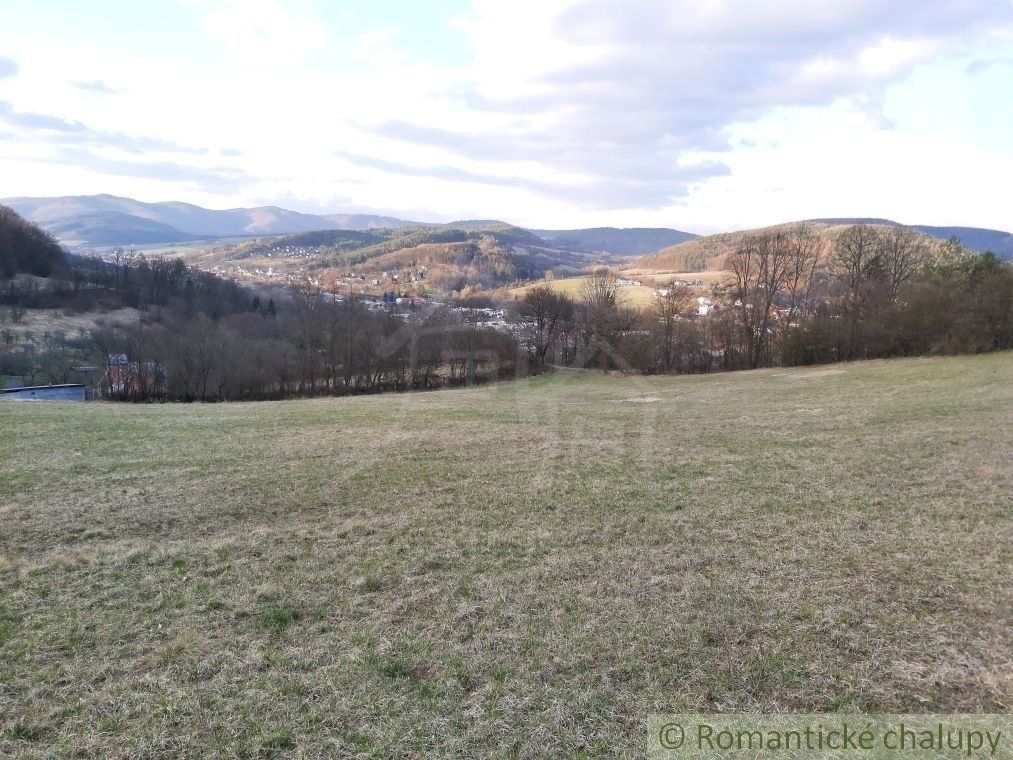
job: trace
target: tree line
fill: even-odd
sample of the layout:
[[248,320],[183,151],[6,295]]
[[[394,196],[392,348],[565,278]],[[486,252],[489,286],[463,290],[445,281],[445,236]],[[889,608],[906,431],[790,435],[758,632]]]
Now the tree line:
[[[0,375],[18,376],[28,385],[89,381],[100,398],[125,401],[233,401],[430,389],[477,384],[516,375],[524,359],[513,336],[471,323],[448,307],[424,311],[379,310],[362,301],[341,301],[314,288],[294,288],[275,310],[252,300],[246,310],[213,318],[200,310],[192,315],[173,311],[150,312],[127,324],[104,322],[78,336],[52,330],[13,346],[10,330],[0,331],[7,344],[0,346]],[[79,370],[93,368],[82,378]]]
[[511,336],[468,323],[446,308],[427,312],[375,310],[363,302],[338,300],[314,288],[296,288],[275,317],[257,309],[216,319],[199,313],[185,322],[139,323],[125,327],[100,326],[90,337],[107,364],[98,392],[105,398],[138,401],[150,400],[209,401],[280,399],[289,397],[418,390],[481,383],[516,374],[517,345]]
[[939,246],[910,228],[853,225],[839,232],[829,242],[814,227],[800,224],[749,235],[728,257],[729,278],[714,290],[714,309],[701,309],[693,290],[673,282],[661,288],[649,308],[638,310],[629,307],[616,274],[600,268],[586,280],[575,299],[544,284],[529,290],[515,309],[525,327],[524,342],[533,363],[540,366],[551,363],[646,373],[686,373],[823,363],[864,358],[980,352],[1013,348],[1013,270],[990,253],[978,254],[965,250],[955,238]]
[[[93,383],[102,397],[117,400],[211,401],[285,398],[289,396],[428,389],[442,386],[479,383],[515,373],[519,350],[513,336],[471,324],[451,308],[404,311],[305,285],[269,296],[177,260],[127,255],[117,248],[106,258],[67,255],[50,235],[0,206],[0,375],[28,384],[53,384],[84,380]],[[72,334],[56,329],[34,333],[20,325],[28,310],[57,309],[65,314],[111,312],[136,308],[139,317],[127,325],[107,320],[84,332]]]
[[[955,239],[940,245],[907,228],[854,225],[829,238],[804,223],[746,236],[727,259],[728,276],[701,306],[699,292],[675,282],[662,286],[648,308],[632,309],[616,274],[604,268],[591,273],[574,299],[542,283],[509,308],[511,328],[494,330],[468,320],[467,311],[447,306],[399,307],[310,285],[262,293],[175,260],[125,256],[118,250],[108,259],[69,257],[44,233],[16,216],[0,214],[0,229],[19,251],[35,251],[38,261],[17,252],[14,277],[0,271],[0,374],[34,384],[90,380],[105,398],[120,400],[216,401],[430,389],[519,376],[553,364],[641,373],[690,373],[823,363],[864,358],[1001,350],[1013,347],[1013,270],[993,255],[968,252]],[[136,309],[139,317],[128,324],[109,322],[71,336],[58,330],[28,331],[19,324],[27,309],[60,309],[66,312],[109,312],[126,307]]]
[[47,232],[25,220],[8,207],[0,205],[0,279],[9,279],[20,273],[41,277],[47,277],[67,270],[67,257],[55,239]]

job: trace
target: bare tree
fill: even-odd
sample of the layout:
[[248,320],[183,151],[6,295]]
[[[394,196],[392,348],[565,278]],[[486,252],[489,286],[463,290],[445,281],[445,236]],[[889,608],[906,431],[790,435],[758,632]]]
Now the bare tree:
[[663,372],[668,373],[675,368],[679,353],[677,343],[679,322],[685,317],[689,310],[692,290],[685,286],[677,286],[673,279],[655,299],[650,309],[656,340],[659,361]]
[[317,379],[321,369],[321,357],[324,341],[323,331],[324,323],[322,316],[324,300],[319,284],[308,282],[291,289],[291,300],[297,327],[297,335],[296,346],[302,360],[302,371],[299,386],[300,392],[308,388],[311,393],[316,391]]
[[768,350],[775,301],[781,289],[787,281],[793,261],[785,234],[779,231],[761,233],[750,237],[729,257],[729,265],[734,277],[733,290],[739,309],[739,319],[744,333],[747,360],[750,367],[758,368]]
[[19,293],[15,282],[11,281],[8,286],[8,290],[7,299],[10,305],[9,308],[10,319],[13,324],[20,324],[26,312],[26,304],[28,293],[23,294]]
[[573,315],[574,305],[571,299],[548,284],[542,284],[528,290],[517,306],[517,315],[525,326],[529,345],[536,366],[544,366],[548,352],[553,345],[564,325]]
[[927,248],[924,237],[915,230],[908,227],[899,226],[888,228],[880,233],[880,245],[879,254],[884,275],[889,287],[891,298],[896,301],[900,287],[910,279],[927,258]]
[[581,285],[580,313],[581,329],[588,361],[592,362],[597,361],[603,372],[607,372],[610,359],[618,355],[618,338],[629,326],[630,316],[624,308],[624,301],[616,275],[607,268],[601,268],[594,271]]
[[870,280],[880,268],[880,235],[873,226],[859,224],[848,227],[835,240],[831,261],[831,273],[840,283],[843,289],[843,310],[846,321],[846,335],[845,358],[850,358],[854,355],[857,344],[859,327],[863,308],[868,298]]
[[810,315],[814,306],[814,292],[816,284],[816,274],[824,244],[820,234],[810,225],[801,223],[788,229],[785,234],[784,241],[789,259],[787,266],[783,292],[786,309],[784,317],[780,322],[782,340],[786,338],[788,333],[797,320]]
[[224,370],[223,353],[223,342],[219,332],[219,325],[203,314],[197,314],[186,326],[178,343],[178,349],[174,360],[177,366],[175,374],[183,385],[184,393],[187,397],[208,400],[212,395],[209,391],[215,389],[212,381],[216,374],[220,376]]
[[584,304],[593,308],[608,309],[616,309],[623,305],[623,300],[620,292],[617,275],[606,267],[602,267],[594,270],[591,274],[581,285],[581,299]]

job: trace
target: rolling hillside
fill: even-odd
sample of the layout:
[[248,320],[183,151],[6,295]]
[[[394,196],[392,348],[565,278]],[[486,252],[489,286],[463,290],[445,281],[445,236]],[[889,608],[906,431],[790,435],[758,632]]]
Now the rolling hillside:
[[[735,250],[749,235],[786,225],[716,234],[698,238],[650,253],[636,260],[630,267],[640,269],[671,271],[714,271],[724,269],[727,256]],[[956,235],[968,249],[982,252],[990,249],[1000,258],[1013,259],[1013,235],[1001,231],[961,227],[933,227],[916,225],[911,227],[921,233],[935,245]],[[821,230],[828,243],[835,232],[853,224],[867,224],[881,226],[902,226],[890,220],[873,218],[828,218],[809,220],[805,222]]]
[[[37,198],[19,197],[0,200],[25,218],[42,226],[70,247],[93,247],[143,245],[259,235],[286,235],[301,231],[396,229],[407,227],[491,230],[497,228],[521,229],[497,220],[462,220],[444,224],[407,221],[393,217],[359,213],[305,214],[273,206],[213,210],[181,202],[148,203],[110,195]],[[677,230],[596,228],[585,230],[529,230],[529,244],[580,253],[626,256],[641,254],[694,236]]]
[[600,373],[570,372],[469,390],[301,401],[196,405],[16,404],[2,408],[0,573],[0,756],[643,757],[646,715],[653,712],[1007,712],[1010,694],[1011,490],[1013,355],[1007,353],[682,377],[602,377]]
[[[956,236],[967,249],[979,252],[991,251],[1003,259],[1013,259],[1013,233],[998,230],[961,226],[935,226],[914,224],[909,226],[931,238],[941,240],[947,240]],[[810,220],[814,223],[825,224],[832,226],[856,224],[870,224],[886,226],[902,226],[897,222],[887,219],[869,218],[829,218]]]
[[946,240],[953,236],[957,237],[965,247],[979,252],[992,251],[1000,258],[1013,261],[1013,234],[995,230],[966,227],[937,227],[921,225],[915,225],[914,229],[936,239]]
[[[343,230],[312,231],[214,247],[204,251],[182,251],[188,261],[243,279],[265,281],[277,281],[290,275],[308,276],[330,282],[351,272],[368,282],[378,278],[382,283],[375,286],[359,285],[370,292],[394,288],[403,289],[413,275],[419,275],[417,288],[447,293],[466,287],[492,289],[543,276],[549,269],[562,276],[579,273],[602,257],[595,255],[546,247],[541,239],[529,231],[500,222],[476,222],[422,227],[376,228],[361,231]],[[390,273],[401,270],[412,270],[395,283]]]
[[548,244],[557,248],[582,251],[600,251],[619,256],[636,256],[697,238],[694,234],[666,228],[625,228],[604,227],[600,228],[561,230],[531,230]]
[[58,218],[42,224],[46,230],[64,244],[74,247],[85,243],[92,246],[112,246],[158,244],[168,241],[181,242],[203,239],[203,236],[185,232],[153,219],[112,211],[91,214],[85,213],[71,217]]
[[[720,268],[723,258],[747,230],[703,237],[670,228],[523,229],[498,220],[462,220],[449,223],[411,222],[388,216],[348,213],[318,215],[296,212],[273,206],[213,210],[181,202],[149,203],[108,195],[37,198],[18,197],[0,201],[31,221],[40,225],[66,245],[78,248],[182,243],[207,240],[210,248],[216,246],[214,241],[230,237],[281,236],[307,232],[336,231],[456,230],[484,233],[506,231],[531,254],[539,257],[541,267],[568,266],[579,268],[597,262],[628,266],[636,258],[635,267],[680,271],[695,271]],[[956,234],[967,247],[977,251],[992,250],[1002,258],[1013,259],[1013,233],[978,228],[914,225],[916,229],[931,238],[945,240]],[[886,219],[840,219],[812,219],[812,223],[828,228],[859,222],[888,225],[898,224]],[[281,244],[303,245],[297,241],[285,241]]]
[[[396,228],[406,226],[406,221],[393,217],[368,214],[343,213],[321,215],[322,218],[336,225],[338,229],[347,230],[363,230],[381,228]],[[424,223],[410,223],[422,227]]]
[[309,230],[338,228],[338,224],[319,216],[295,212],[275,207],[241,208],[222,210],[211,210],[190,204],[177,202],[148,203],[109,195],[42,198],[11,198],[0,201],[28,219],[59,235],[64,243],[93,246],[185,241],[200,237],[218,237],[257,234],[278,234]]

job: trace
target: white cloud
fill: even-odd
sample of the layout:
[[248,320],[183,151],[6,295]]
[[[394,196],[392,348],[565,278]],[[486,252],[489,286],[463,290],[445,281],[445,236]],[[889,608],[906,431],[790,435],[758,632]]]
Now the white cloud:
[[[538,161],[546,174],[584,173],[592,184],[610,185],[599,205],[623,208],[659,207],[691,192],[697,184],[685,182],[677,169],[688,152],[726,152],[725,128],[782,106],[827,107],[840,97],[853,97],[871,121],[888,127],[886,120],[873,114],[884,87],[933,55],[960,51],[965,39],[997,22],[1010,23],[1013,13],[982,1],[929,4],[904,0],[886,7],[863,0],[825,4],[788,0],[777,3],[681,2],[582,0],[578,2],[523,5],[519,14],[499,3],[479,2],[475,19],[462,23],[479,51],[473,70],[477,74],[465,92],[471,110],[455,129],[440,136],[436,124],[425,125],[441,146],[470,159],[496,154],[504,144],[512,156]],[[717,174],[723,173],[722,161],[711,161]]]
[[397,35],[396,30],[376,28],[358,36],[352,54],[357,59],[376,66],[389,66],[405,62],[408,58],[408,54],[391,44]]
[[230,55],[246,63],[289,63],[303,58],[323,47],[327,39],[326,29],[304,5],[280,0],[188,0],[206,12],[202,25],[206,32],[225,46]]
[[900,70],[904,70],[920,59],[925,59],[937,46],[924,42],[887,37],[864,49],[859,53],[859,62],[864,69],[871,74],[876,76],[891,75]]
[[0,79],[14,76],[19,70],[18,64],[14,61],[4,57],[0,56]]
[[112,95],[119,94],[123,91],[106,83],[100,80],[86,81],[78,81],[80,80],[69,83],[76,89],[103,95]]
[[[470,12],[450,22],[472,45],[470,59],[437,65],[408,42],[413,31],[392,15],[389,25],[341,29],[324,20],[323,6],[277,0],[188,0],[195,36],[179,40],[180,55],[132,55],[83,39],[69,45],[0,28],[0,50],[20,64],[16,75],[0,80],[3,117],[19,148],[0,152],[0,195],[21,194],[41,181],[25,169],[27,155],[47,163],[38,173],[52,181],[54,161],[63,161],[75,189],[53,186],[50,193],[125,188],[222,206],[279,199],[318,210],[330,203],[385,210],[410,209],[432,217],[495,216],[538,226],[671,224],[697,230],[838,213],[889,215],[924,208],[939,213],[946,197],[962,222],[998,224],[1005,218],[985,188],[992,167],[1007,166],[1013,147],[1001,134],[975,146],[984,124],[1003,121],[1006,61],[1011,59],[1013,12],[1008,4],[982,1],[777,0],[768,3],[631,0],[477,0]],[[913,75],[952,62],[947,92],[959,112],[964,90],[976,87],[995,95],[994,110],[959,122],[927,104],[935,96],[911,85]],[[929,184],[918,160],[959,177],[961,192],[948,195],[944,182]],[[116,97],[94,97],[102,88],[69,88],[66,82],[115,83]],[[898,91],[914,93],[898,108]]]

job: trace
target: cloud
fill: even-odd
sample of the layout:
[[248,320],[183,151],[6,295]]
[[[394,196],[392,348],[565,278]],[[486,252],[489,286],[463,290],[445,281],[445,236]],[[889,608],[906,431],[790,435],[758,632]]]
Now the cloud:
[[122,133],[93,129],[78,121],[65,119],[56,116],[16,110],[10,102],[0,101],[0,123],[23,130],[29,130],[33,139],[40,142],[61,143],[76,145],[87,144],[112,147],[128,152],[159,151],[200,155],[206,153],[206,149],[189,147],[158,138],[129,135]]
[[883,90],[924,62],[962,52],[983,34],[1013,28],[1013,5],[985,0],[947,0],[927,4],[919,0],[842,0],[833,3],[787,0],[766,3],[633,0],[578,0],[539,15],[533,4],[518,12],[512,3],[479,2],[476,18],[458,23],[469,35],[476,50],[475,74],[446,91],[446,100],[464,104],[458,119],[442,117],[440,121],[390,119],[368,126],[369,134],[445,152],[450,162],[532,162],[543,168],[539,175],[583,175],[604,203],[621,208],[661,205],[686,193],[686,161],[705,167],[692,175],[693,182],[728,171],[719,156],[730,150],[729,129],[777,109],[817,107],[843,101],[875,128],[888,129],[893,125],[882,113]]
[[189,0],[190,4],[206,10],[201,23],[205,32],[221,43],[229,54],[238,59],[252,63],[289,63],[303,58],[323,48],[327,40],[327,28],[310,12],[305,3],[276,0]]
[[233,194],[239,192],[244,185],[255,180],[246,172],[235,168],[218,166],[202,167],[187,165],[171,161],[155,161],[151,160],[129,161],[109,157],[86,148],[60,147],[52,157],[35,159],[42,162],[72,165],[101,174],[166,182],[190,184],[201,190],[216,193]]
[[979,59],[972,60],[965,68],[966,73],[972,75],[977,75],[996,68],[1013,68],[1013,58],[1009,59]]
[[57,117],[34,113],[16,111],[10,102],[0,101],[0,121],[14,127],[19,127],[57,132],[66,134],[73,133],[81,134],[87,129],[81,122],[68,120]]
[[377,28],[356,37],[356,44],[352,51],[353,57],[361,61],[365,61],[375,66],[387,66],[405,62],[408,58],[407,53],[389,44],[397,35],[396,30]]
[[619,179],[621,186],[616,188],[615,179],[595,177],[560,177],[554,180],[538,179],[519,174],[512,176],[473,171],[450,165],[417,165],[346,152],[335,152],[338,156],[351,164],[391,174],[446,181],[516,188],[533,192],[550,198],[571,200],[593,208],[609,208],[615,195],[636,200],[643,207],[653,207],[663,192],[666,198],[685,196],[694,184],[708,177],[727,174],[728,168],[719,162],[705,161],[666,168],[663,172],[653,172],[646,166],[636,177]]
[[108,95],[119,94],[125,91],[124,90],[112,87],[106,83],[100,80],[92,81],[72,81],[71,85],[77,89],[85,91]]
[[17,74],[19,70],[19,65],[13,60],[0,56],[0,79],[11,77]]
[[[1013,8],[1008,0],[770,0],[760,3],[737,0],[458,0],[451,30],[434,7],[423,14],[367,13],[314,0],[183,0],[166,8],[165,28],[173,30],[172,46],[142,45],[123,20],[104,25],[97,35],[74,35],[89,14],[82,8],[53,16],[46,35],[23,14],[0,26],[0,50],[25,64],[13,80],[0,79],[0,182],[20,193],[64,186],[100,192],[107,182],[125,194],[152,190],[139,176],[179,177],[182,187],[220,187],[222,195],[191,193],[193,201],[231,206],[251,199],[230,196],[240,186],[262,200],[288,191],[305,201],[351,196],[358,207],[427,208],[427,215],[507,217],[531,225],[712,226],[834,213],[832,207],[877,203],[874,214],[919,217],[918,208],[935,209],[952,221],[993,222],[1005,212],[986,190],[1009,151],[1005,64],[1013,55]],[[59,164],[33,165],[30,157],[56,154],[125,176],[105,177]],[[949,209],[933,182],[964,177]],[[945,177],[936,167],[945,156],[955,157]],[[881,195],[868,185],[874,168]],[[229,172],[239,166],[257,180]],[[116,97],[98,95],[123,87]]]

